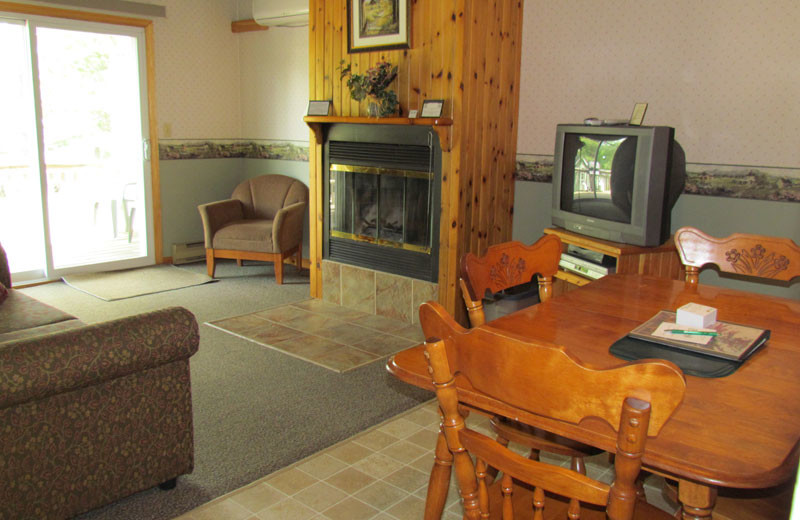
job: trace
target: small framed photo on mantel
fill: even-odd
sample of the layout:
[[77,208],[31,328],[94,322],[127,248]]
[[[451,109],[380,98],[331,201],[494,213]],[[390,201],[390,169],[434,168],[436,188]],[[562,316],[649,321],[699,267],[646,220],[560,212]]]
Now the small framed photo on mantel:
[[325,116],[329,115],[331,100],[310,100],[307,111],[307,116]]
[[436,118],[441,117],[444,103],[444,100],[438,99],[440,100],[424,100],[421,111],[420,117],[425,118]]

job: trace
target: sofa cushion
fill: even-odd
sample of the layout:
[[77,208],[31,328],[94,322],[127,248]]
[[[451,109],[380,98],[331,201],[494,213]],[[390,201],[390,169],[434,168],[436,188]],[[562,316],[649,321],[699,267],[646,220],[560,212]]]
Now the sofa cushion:
[[10,290],[6,300],[0,307],[0,335],[16,331],[69,320],[75,320],[72,316],[22,293],[18,290]]

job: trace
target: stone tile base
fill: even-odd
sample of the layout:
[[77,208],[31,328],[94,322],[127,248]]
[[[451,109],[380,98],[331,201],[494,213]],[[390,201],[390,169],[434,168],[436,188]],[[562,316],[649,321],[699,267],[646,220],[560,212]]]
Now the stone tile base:
[[410,323],[418,323],[417,309],[421,303],[438,299],[438,284],[326,260],[322,261],[322,292],[324,301],[360,311]]

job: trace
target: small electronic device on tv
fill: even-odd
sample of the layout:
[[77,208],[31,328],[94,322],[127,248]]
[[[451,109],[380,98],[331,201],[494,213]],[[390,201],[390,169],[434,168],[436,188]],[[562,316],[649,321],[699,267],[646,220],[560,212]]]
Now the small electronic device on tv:
[[669,238],[671,210],[683,189],[685,181],[685,156],[680,146],[674,139],[674,128],[659,126],[650,127],[625,125],[619,126],[557,125],[554,160],[552,224],[574,232],[601,239],[641,246],[653,246],[662,244]]

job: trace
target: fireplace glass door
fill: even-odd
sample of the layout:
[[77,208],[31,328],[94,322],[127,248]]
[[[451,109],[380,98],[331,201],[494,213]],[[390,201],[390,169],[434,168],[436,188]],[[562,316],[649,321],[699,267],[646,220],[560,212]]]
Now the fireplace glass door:
[[441,149],[435,132],[422,126],[390,125],[334,124],[328,129],[324,146],[325,190],[323,199],[327,205],[324,215],[323,259],[426,281],[436,281],[438,277],[439,226],[441,173]]
[[431,189],[433,174],[426,172],[341,164],[330,164],[330,235],[334,237],[373,243],[385,246],[427,253],[431,251]]

